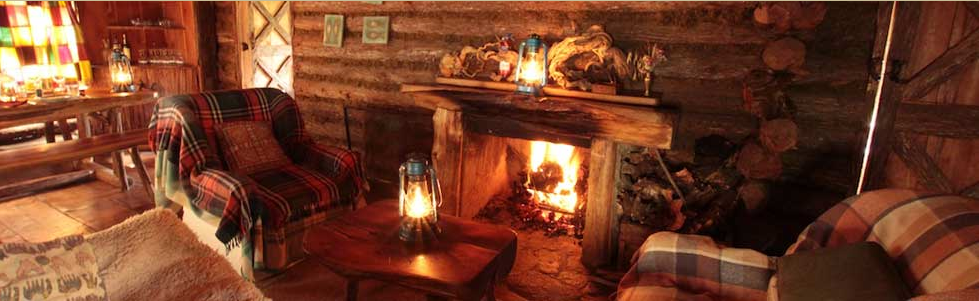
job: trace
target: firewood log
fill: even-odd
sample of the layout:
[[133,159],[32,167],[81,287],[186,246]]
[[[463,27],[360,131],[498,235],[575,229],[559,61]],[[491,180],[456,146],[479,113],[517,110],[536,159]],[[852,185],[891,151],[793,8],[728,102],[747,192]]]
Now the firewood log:
[[787,37],[768,43],[762,54],[764,63],[770,68],[777,71],[788,70],[794,73],[801,69],[805,62],[806,52],[806,47],[804,43],[792,37]]
[[776,153],[770,151],[761,146],[757,141],[750,141],[743,146],[738,154],[736,167],[744,177],[751,179],[772,179],[778,177],[782,170],[782,164],[781,157]]
[[765,27],[770,26],[773,22],[770,12],[770,5],[766,4],[762,4],[755,9],[753,13],[753,19],[756,25],[760,27]]
[[811,30],[818,26],[823,21],[828,7],[822,2],[810,2],[804,5],[803,5],[798,15],[792,17],[792,27],[799,30]]
[[745,206],[745,210],[748,215],[755,215],[763,211],[767,204],[769,193],[769,187],[767,182],[756,180],[748,180],[738,190],[738,196]]
[[778,33],[784,33],[790,30],[792,26],[792,21],[793,17],[799,14],[801,10],[801,5],[797,2],[779,2],[771,5],[771,6],[768,10],[770,21],[774,31]]
[[797,142],[798,131],[796,123],[790,119],[785,118],[781,118],[762,122],[759,132],[759,140],[762,146],[771,151],[776,153],[780,153],[788,150],[794,148]]

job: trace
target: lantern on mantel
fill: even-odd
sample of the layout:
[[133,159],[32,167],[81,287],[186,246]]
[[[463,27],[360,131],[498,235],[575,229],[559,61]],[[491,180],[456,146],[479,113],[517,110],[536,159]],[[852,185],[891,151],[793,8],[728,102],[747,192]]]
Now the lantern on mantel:
[[110,69],[110,73],[112,84],[111,92],[135,92],[136,88],[133,82],[133,73],[130,58],[123,53],[122,49],[114,48],[111,55]]
[[519,47],[519,58],[516,71],[515,82],[517,86],[516,92],[538,96],[542,95],[542,88],[546,85],[547,79],[547,52],[548,48],[537,34],[532,34],[529,38],[521,43]]
[[412,153],[399,169],[399,214],[402,219],[399,234],[400,239],[407,242],[423,241],[429,238],[434,238],[440,231],[437,225],[438,217],[437,209],[441,205],[442,199],[439,183],[434,169],[424,155]]

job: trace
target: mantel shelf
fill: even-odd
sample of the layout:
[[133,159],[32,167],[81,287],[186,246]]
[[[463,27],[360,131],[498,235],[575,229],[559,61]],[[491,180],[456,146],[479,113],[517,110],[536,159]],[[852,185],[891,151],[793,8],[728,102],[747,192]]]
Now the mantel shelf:
[[403,85],[402,91],[412,96],[416,105],[434,110],[458,111],[462,113],[464,127],[467,131],[498,136],[566,143],[587,147],[592,139],[596,137],[635,145],[669,149],[672,145],[673,134],[677,124],[678,114],[675,109],[669,108],[617,104],[564,97],[544,97],[543,101],[529,96],[517,95],[512,92],[447,86]]

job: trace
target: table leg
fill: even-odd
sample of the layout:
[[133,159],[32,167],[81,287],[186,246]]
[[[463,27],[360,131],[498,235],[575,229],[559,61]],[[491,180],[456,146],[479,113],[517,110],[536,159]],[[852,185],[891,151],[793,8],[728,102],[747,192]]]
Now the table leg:
[[56,142],[56,137],[54,131],[54,122],[52,121],[46,121],[48,122],[44,122],[44,132],[45,138],[47,143],[52,143]]
[[358,292],[359,280],[355,279],[347,279],[346,288],[346,293],[345,291],[347,301],[356,301],[357,299]]
[[485,300],[488,301],[495,301],[495,293],[496,281],[496,277],[494,276],[491,280],[486,292],[485,296]]
[[[129,184],[128,182],[124,164],[122,158],[122,154],[124,150],[113,151],[112,156],[114,171],[120,182],[120,187],[122,191],[129,191]],[[122,133],[122,115],[120,110],[117,108],[111,110],[110,129],[114,130],[114,133]]]

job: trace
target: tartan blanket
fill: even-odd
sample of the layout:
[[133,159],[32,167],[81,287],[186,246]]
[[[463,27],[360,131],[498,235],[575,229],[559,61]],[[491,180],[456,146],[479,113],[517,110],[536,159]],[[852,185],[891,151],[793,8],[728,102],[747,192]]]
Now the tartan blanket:
[[750,249],[728,248],[716,244],[710,237],[695,235],[687,235],[670,232],[659,232],[650,236],[633,257],[633,266],[620,283],[617,300],[765,300],[769,281],[775,271],[775,259]]
[[882,245],[894,262],[905,282],[915,295],[920,295],[979,288],[979,214],[979,200],[952,195],[928,196],[909,190],[888,189],[869,192],[849,198],[828,210],[802,232],[797,241],[786,253],[792,253],[821,248],[838,246],[863,241],[872,241]]
[[[203,210],[222,217],[215,236],[229,248],[237,246],[244,239],[248,239],[258,217],[266,233],[282,233],[287,223],[297,221],[358,197],[366,188],[362,166],[356,154],[347,150],[319,145],[306,135],[298,108],[291,97],[276,89],[260,88],[174,96],[162,99],[156,105],[150,123],[150,146],[157,154],[156,186],[158,191],[157,206],[173,207],[169,199],[181,190],[189,196],[192,209]],[[246,120],[272,122],[275,137],[294,164],[275,171],[254,175],[242,175],[229,172],[220,156],[214,126],[219,123]]]
[[[979,230],[979,200],[956,196],[928,196],[908,190],[888,189],[868,192],[840,202],[823,214],[800,234],[797,241],[788,249],[787,254],[866,241],[877,242],[886,250],[909,287],[916,296],[971,290],[970,297],[979,287]],[[633,257],[633,266],[620,283],[616,300],[765,300],[769,288],[776,280],[774,258],[746,249],[724,248],[715,244],[709,237],[660,232],[650,236]]]

